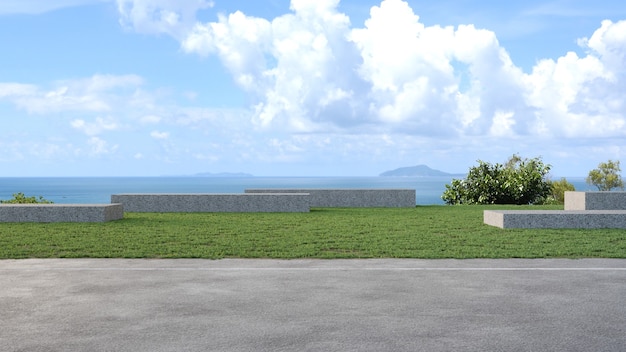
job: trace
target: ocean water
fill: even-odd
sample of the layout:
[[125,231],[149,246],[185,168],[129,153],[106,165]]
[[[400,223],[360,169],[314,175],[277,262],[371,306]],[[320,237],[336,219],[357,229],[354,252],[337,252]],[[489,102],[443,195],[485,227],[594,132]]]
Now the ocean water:
[[[0,178],[0,199],[10,199],[14,193],[21,192],[28,196],[41,196],[56,203],[66,204],[71,203],[109,203],[111,194],[128,193],[243,193],[246,188],[399,188],[416,189],[416,205],[435,205],[444,204],[441,198],[447,184],[454,178],[460,177],[444,176],[446,177],[231,177],[70,177]],[[567,178],[579,190],[592,190],[585,182],[583,178]]]

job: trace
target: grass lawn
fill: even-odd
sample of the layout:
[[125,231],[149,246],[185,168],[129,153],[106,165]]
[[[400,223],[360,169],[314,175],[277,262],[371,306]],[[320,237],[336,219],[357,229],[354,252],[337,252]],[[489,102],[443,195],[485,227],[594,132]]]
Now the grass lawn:
[[610,229],[586,230],[534,229],[500,229],[483,224],[483,209],[563,209],[558,206],[525,207],[505,206],[419,206],[415,208],[337,209],[314,209],[309,213],[127,213],[123,220],[104,223],[0,223],[0,259],[15,258],[77,258],[84,257],[107,258],[358,258],[575,258],[587,257],[626,258],[626,231]]

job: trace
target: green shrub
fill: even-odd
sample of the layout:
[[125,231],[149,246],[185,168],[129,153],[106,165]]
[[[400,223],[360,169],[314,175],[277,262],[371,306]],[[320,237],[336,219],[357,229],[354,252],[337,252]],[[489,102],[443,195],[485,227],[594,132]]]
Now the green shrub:
[[33,196],[29,197],[25,196],[23,192],[13,193],[13,198],[8,200],[0,200],[0,203],[5,204],[52,204],[52,201],[47,200],[41,196],[37,197]]
[[523,159],[517,155],[513,155],[505,164],[492,164],[479,160],[477,166],[471,168],[465,180],[453,179],[451,185],[447,185],[442,198],[447,205],[459,204],[543,204],[550,195],[551,186],[547,178],[551,166],[543,163],[540,158],[528,159]]
[[553,204],[564,204],[564,193],[567,191],[575,191],[574,185],[567,181],[566,178],[562,178],[558,181],[550,181],[551,189],[551,194],[547,199],[546,203]]
[[624,185],[620,173],[621,170],[619,161],[608,160],[606,163],[601,162],[598,166],[598,168],[590,171],[586,179],[586,183],[596,186],[599,191],[610,191],[614,188],[624,189]]

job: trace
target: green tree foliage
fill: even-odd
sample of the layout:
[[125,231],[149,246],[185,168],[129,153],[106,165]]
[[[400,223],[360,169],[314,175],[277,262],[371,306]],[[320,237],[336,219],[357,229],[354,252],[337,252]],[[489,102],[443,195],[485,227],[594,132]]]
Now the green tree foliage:
[[550,181],[551,189],[551,194],[547,202],[555,204],[564,204],[564,193],[567,191],[575,191],[574,185],[567,181],[566,178],[562,178],[558,181]]
[[477,166],[471,167],[465,180],[453,179],[451,185],[447,185],[442,198],[447,204],[542,204],[550,195],[551,185],[547,178],[551,166],[543,163],[540,158],[524,159],[517,155],[513,155],[505,164],[492,164],[479,160]]
[[33,196],[29,197],[25,196],[23,192],[13,193],[13,198],[8,200],[0,200],[0,203],[7,204],[38,204],[36,203],[43,204],[51,204],[54,202],[47,200],[41,196],[37,197]]
[[621,170],[619,161],[608,160],[606,163],[602,162],[598,165],[598,168],[590,171],[586,180],[588,184],[596,186],[599,191],[610,191],[615,188],[624,189],[624,185],[620,174]]

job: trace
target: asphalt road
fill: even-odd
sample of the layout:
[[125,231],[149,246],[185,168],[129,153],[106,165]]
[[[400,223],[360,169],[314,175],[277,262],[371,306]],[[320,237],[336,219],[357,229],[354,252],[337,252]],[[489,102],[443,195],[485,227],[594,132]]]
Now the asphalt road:
[[209,260],[29,259],[0,261],[0,351],[359,351],[626,351],[626,260],[583,259],[579,260],[380,260]]

